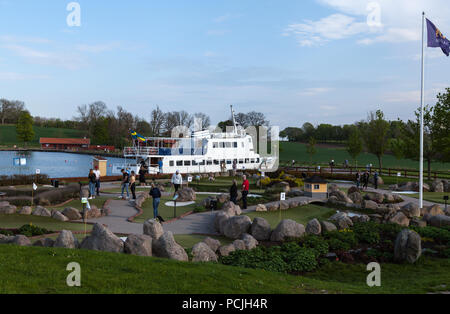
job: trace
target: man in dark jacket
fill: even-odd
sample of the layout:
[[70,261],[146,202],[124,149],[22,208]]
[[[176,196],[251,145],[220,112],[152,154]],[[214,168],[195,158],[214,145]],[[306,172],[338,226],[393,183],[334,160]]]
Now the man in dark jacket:
[[236,180],[233,180],[232,186],[230,188],[230,200],[235,204],[237,204],[238,191],[237,182]]
[[160,202],[161,196],[161,192],[154,182],[153,184],[152,182],[150,192],[149,194],[152,196],[153,200],[153,204],[154,218],[159,220],[160,222],[164,222],[164,220],[158,213],[158,209]]

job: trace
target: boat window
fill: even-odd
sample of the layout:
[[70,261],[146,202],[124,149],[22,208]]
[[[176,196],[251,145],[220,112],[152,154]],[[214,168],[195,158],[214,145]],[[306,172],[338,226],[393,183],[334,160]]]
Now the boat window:
[[225,148],[225,143],[224,142],[220,142],[220,148]]
[[232,164],[232,160],[228,160],[225,162],[229,165]]
[[233,142],[233,148],[237,148],[238,147],[238,143],[237,142]]
[[207,165],[212,165],[212,160],[208,160],[207,163]]
[[183,164],[183,162],[181,161],[177,161],[176,164],[178,166],[182,166]]
[[218,142],[213,142],[213,148],[218,148],[219,146]]
[[186,160],[185,162],[184,160],[184,166],[190,166],[191,165],[191,161],[190,160]]
[[193,166],[197,166],[199,164],[194,160],[193,159],[192,164]]
[[239,159],[239,164],[243,164],[244,162],[244,160],[243,159]]
[[225,147],[227,148],[231,148],[231,144],[233,143],[230,142],[225,142]]
[[169,166],[172,167],[174,166],[174,161],[169,161]]
[[248,164],[249,163],[249,159],[245,159],[245,163]]
[[205,164],[205,160],[202,160],[199,164],[200,166],[204,166]]
[[214,160],[214,165],[219,165],[219,160]]
[[258,157],[256,161],[258,163],[260,163],[260,159]]
[[251,163],[255,163],[255,159],[251,159]]

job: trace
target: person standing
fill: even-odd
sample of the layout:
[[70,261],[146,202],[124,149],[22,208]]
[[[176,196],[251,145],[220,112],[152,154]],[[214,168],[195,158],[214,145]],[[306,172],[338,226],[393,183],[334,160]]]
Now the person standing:
[[96,166],[94,170],[94,174],[96,175],[96,192],[97,196],[100,196],[100,182],[101,174],[99,168],[98,170],[98,166]]
[[361,178],[361,174],[359,170],[358,171],[356,174],[356,185],[358,189],[360,188]]
[[130,177],[130,182],[129,182],[133,200],[134,202],[136,199],[136,175],[134,171],[132,171]]
[[144,166],[142,164],[139,170],[139,181],[141,186],[146,186],[146,177],[145,177],[147,172]]
[[243,176],[242,193],[243,209],[247,209],[247,197],[249,193],[249,182],[246,176],[246,175]]
[[94,169],[90,169],[89,176],[88,174],[89,186],[89,199],[93,199],[95,194],[96,176],[93,170]]
[[378,188],[378,176],[379,176],[377,171],[375,171],[374,176],[374,187],[376,191]]
[[152,182],[151,187],[149,194],[152,196],[153,200],[153,207],[154,219],[158,219],[160,222],[164,222],[164,220],[160,215],[159,217],[158,208],[160,203],[161,193],[161,192],[154,182],[153,184]]
[[238,191],[237,182],[236,180],[233,180],[232,184],[230,188],[230,200],[235,204],[237,204]]
[[174,195],[175,195],[182,184],[183,180],[181,175],[178,169],[175,174],[173,174],[171,181],[171,182],[174,186],[175,190]]
[[158,162],[159,170],[159,174],[163,174],[163,162],[161,158]]
[[233,160],[232,171],[232,176],[235,177],[237,172],[237,160]]
[[122,191],[121,196],[120,198],[124,199],[124,192],[126,189],[127,195],[127,200],[129,197],[129,176],[128,172],[123,169],[121,170],[122,174],[121,191]]
[[364,182],[363,186],[363,190],[366,190],[368,187],[369,180],[370,176],[368,171],[367,170],[364,174],[363,182]]

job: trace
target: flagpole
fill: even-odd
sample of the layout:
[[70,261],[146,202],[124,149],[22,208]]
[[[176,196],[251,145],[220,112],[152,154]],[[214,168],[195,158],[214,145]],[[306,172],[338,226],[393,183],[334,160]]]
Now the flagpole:
[[425,71],[425,15],[425,11],[422,14],[422,50],[421,81],[421,99],[420,122],[420,167],[419,190],[419,208],[423,208],[423,156],[424,134],[424,115],[425,81],[424,75]]

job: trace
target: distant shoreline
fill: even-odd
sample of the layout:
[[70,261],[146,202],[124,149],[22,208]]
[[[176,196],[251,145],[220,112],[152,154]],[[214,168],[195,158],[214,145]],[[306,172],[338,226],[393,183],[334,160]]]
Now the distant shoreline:
[[0,148],[0,151],[22,152],[39,152],[60,153],[66,153],[82,155],[91,155],[105,157],[109,157],[120,158],[124,157],[121,154],[117,153],[109,153],[101,151],[83,151],[61,150],[50,149],[30,148],[8,148],[2,147],[4,148]]

